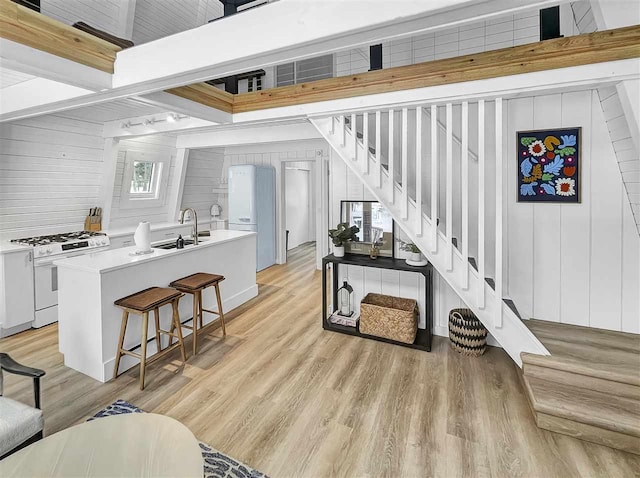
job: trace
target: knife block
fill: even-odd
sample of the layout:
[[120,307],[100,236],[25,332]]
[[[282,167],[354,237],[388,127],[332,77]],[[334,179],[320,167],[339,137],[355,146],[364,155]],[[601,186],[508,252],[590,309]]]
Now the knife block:
[[84,229],[85,231],[96,232],[101,231],[102,228],[101,223],[101,216],[86,216],[84,224]]

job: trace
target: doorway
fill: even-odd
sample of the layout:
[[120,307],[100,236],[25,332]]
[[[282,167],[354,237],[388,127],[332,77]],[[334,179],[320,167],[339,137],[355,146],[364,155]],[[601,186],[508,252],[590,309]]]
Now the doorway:
[[285,163],[285,221],[287,257],[292,249],[315,242],[315,216],[314,211],[315,185],[312,162]]

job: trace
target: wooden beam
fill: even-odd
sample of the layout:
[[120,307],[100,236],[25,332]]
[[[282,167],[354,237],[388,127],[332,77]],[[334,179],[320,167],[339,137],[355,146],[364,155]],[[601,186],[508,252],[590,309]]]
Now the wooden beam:
[[98,69],[113,74],[116,54],[121,48],[96,37],[8,0],[0,0],[0,37]]
[[237,113],[317,102],[470,81],[486,79],[560,68],[640,57],[640,25],[557,39],[476,54],[375,71],[241,94],[234,96],[233,112]]
[[233,95],[218,88],[204,83],[195,84],[166,90],[167,92],[192,101],[229,113],[233,112],[234,95]]

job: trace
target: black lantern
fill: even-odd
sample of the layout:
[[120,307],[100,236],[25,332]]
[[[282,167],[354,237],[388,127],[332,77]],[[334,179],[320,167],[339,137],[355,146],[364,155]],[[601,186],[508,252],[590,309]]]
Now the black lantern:
[[350,317],[353,315],[352,304],[353,288],[344,280],[343,286],[339,288],[337,292],[338,300],[338,314],[342,316]]

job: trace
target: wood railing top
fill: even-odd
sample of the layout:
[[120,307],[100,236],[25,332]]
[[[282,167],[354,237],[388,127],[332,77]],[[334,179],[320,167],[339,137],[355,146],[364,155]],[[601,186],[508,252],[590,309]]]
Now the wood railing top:
[[[205,83],[201,83],[169,89],[169,93],[230,113],[245,112],[381,93],[493,78],[546,70],[640,57],[640,26],[634,26],[551,40],[452,58],[334,78],[234,95]],[[120,47],[7,0],[0,0],[0,37],[14,41],[113,74],[115,58]]]
[[114,64],[117,52],[121,50],[120,47],[80,30],[15,3],[9,0],[0,0],[0,37],[91,67],[110,73],[114,72]]
[[367,72],[360,74],[332,78],[305,83],[234,95],[233,113],[236,113],[389,92],[507,76],[546,70],[640,57],[640,25],[550,40],[497,50],[410,65]]

